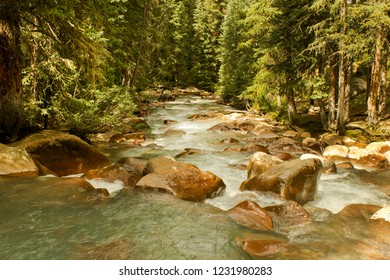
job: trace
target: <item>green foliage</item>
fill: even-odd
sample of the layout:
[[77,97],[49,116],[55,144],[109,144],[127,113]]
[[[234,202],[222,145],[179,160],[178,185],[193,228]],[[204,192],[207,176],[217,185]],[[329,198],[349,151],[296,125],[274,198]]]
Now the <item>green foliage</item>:
[[71,132],[81,137],[85,137],[88,133],[94,133],[111,128],[119,124],[122,119],[128,116],[131,116],[136,107],[133,101],[133,96],[124,88],[116,86],[112,88],[106,88],[90,91],[90,100],[80,99],[76,99],[69,95],[58,96],[53,102],[53,108],[54,114],[57,120],[62,127],[68,127]]

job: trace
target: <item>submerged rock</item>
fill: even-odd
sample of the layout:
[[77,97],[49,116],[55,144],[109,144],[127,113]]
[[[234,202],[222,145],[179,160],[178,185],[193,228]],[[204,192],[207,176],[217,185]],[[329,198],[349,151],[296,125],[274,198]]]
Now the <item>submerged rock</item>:
[[222,179],[208,171],[203,171],[191,164],[176,161],[172,158],[166,157],[156,157],[158,158],[151,159],[146,166],[144,172],[145,176],[137,183],[137,187],[152,188],[163,190],[173,194],[177,197],[185,200],[196,201],[202,201],[208,198],[214,197],[220,194],[222,190],[226,187]]
[[90,169],[101,168],[111,163],[106,156],[95,148],[74,135],[50,130],[46,130],[39,133],[30,135],[20,141],[16,142],[12,144],[13,147],[25,149],[29,153],[37,156],[36,158],[40,163],[59,176],[67,176],[65,175],[84,173]]
[[235,221],[239,224],[255,230],[272,230],[273,226],[272,219],[268,213],[261,207],[253,201],[246,200],[240,203],[228,211],[228,215]]
[[346,206],[336,215],[347,217],[362,218],[368,220],[372,215],[378,211],[381,207],[376,205],[360,204],[350,204]]
[[273,255],[278,254],[289,251],[291,246],[286,239],[282,238],[278,238],[273,236],[257,235],[251,234],[253,235],[246,235],[242,237],[237,237],[236,240],[237,245],[241,248],[248,254],[255,259],[259,258],[263,258],[270,257]]
[[271,167],[266,171],[250,179],[243,182],[240,189],[242,190],[259,191],[270,191],[281,195],[284,199],[297,201],[298,203],[303,204],[313,200],[315,196],[322,168],[322,162],[318,159],[309,159],[303,160],[298,159],[287,162],[281,163]]
[[26,151],[26,150],[19,148],[10,147],[6,145],[0,144],[0,176],[13,176],[11,177],[20,176],[38,176],[38,168],[34,162],[34,161]]
[[276,219],[276,223],[282,225],[286,225],[290,226],[291,225],[307,223],[311,221],[310,214],[306,211],[304,207],[294,201],[288,201],[281,204],[264,207],[264,210],[275,215],[272,215],[274,222]]

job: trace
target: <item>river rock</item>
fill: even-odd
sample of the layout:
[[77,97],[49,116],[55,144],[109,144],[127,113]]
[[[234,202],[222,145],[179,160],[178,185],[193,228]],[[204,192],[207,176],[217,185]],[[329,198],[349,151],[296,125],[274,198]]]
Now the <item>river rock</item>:
[[214,197],[220,194],[226,187],[222,179],[208,171],[203,171],[191,164],[175,161],[174,159],[167,157],[156,157],[158,158],[151,159],[145,167],[144,174],[149,176],[141,179],[137,184],[138,187],[142,187],[164,189],[179,198],[192,201],[202,201],[208,198]]
[[294,138],[298,136],[299,135],[297,131],[293,130],[288,130],[282,134],[283,137],[287,137]]
[[331,145],[326,147],[323,153],[323,156],[330,159],[335,160],[345,160],[347,157],[348,159],[349,148],[345,146],[341,145]]
[[128,142],[134,144],[139,144],[144,142],[145,140],[145,134],[142,132],[135,132],[133,133],[127,133],[123,134],[121,133],[111,136],[109,142],[111,143],[115,143]]
[[186,148],[185,147],[184,152],[182,152],[176,155],[175,158],[179,158],[184,157],[190,155],[201,154],[202,152],[202,150],[193,148]]
[[323,144],[331,146],[334,145],[342,145],[347,144],[349,145],[356,142],[350,138],[346,136],[341,136],[336,134],[330,133],[326,133],[322,135],[321,134],[320,140]]
[[266,171],[254,177],[243,182],[240,188],[241,190],[258,191],[270,191],[281,195],[284,199],[296,201],[302,205],[309,201],[314,200],[322,168],[322,162],[318,159],[308,159],[304,160],[296,159],[273,166]]
[[355,167],[367,168],[380,169],[384,168],[388,166],[388,162],[386,156],[382,154],[372,151],[372,150],[356,148],[357,149],[350,149],[350,150],[348,154],[348,158],[350,158],[352,163]]
[[34,161],[26,151],[26,150],[19,148],[10,147],[6,145],[0,143],[0,176],[38,176],[38,168],[34,162]]
[[256,121],[248,120],[246,120],[237,124],[237,128],[242,131],[249,131],[253,130],[256,126]]
[[390,205],[387,206],[380,209],[372,215],[371,219],[375,220],[379,219],[383,219],[385,221],[390,222]]
[[373,142],[369,144],[365,147],[367,149],[381,154],[385,154],[385,153],[390,151],[390,142],[388,141],[384,142]]
[[311,222],[310,214],[306,211],[304,207],[294,201],[288,201],[281,204],[264,207],[267,212],[275,214],[277,217],[272,218],[275,220],[277,224],[281,224],[289,226],[293,225],[306,223]]
[[283,137],[273,142],[266,147],[271,151],[276,152],[280,152],[299,153],[304,153],[305,151],[296,140],[287,137]]
[[284,161],[277,157],[264,152],[255,152],[250,159],[247,171],[248,180],[264,172],[274,165],[282,163]]
[[146,165],[148,162],[148,160],[134,157],[126,157],[121,159],[116,163],[126,165],[137,171],[138,173],[143,174],[144,169]]
[[240,224],[251,229],[258,230],[272,230],[273,226],[272,219],[268,213],[261,207],[253,201],[246,200],[238,204],[228,211],[228,215],[235,221]]
[[337,170],[335,162],[329,159],[318,155],[310,154],[304,154],[299,158],[302,160],[312,158],[316,158],[320,160],[321,160],[323,166],[322,173],[323,174],[333,174],[337,173]]
[[136,186],[137,182],[141,179],[143,174],[137,170],[127,165],[116,163],[108,166],[100,169],[96,169],[90,170],[84,174],[82,178],[90,180],[97,179],[102,179],[107,182],[111,183],[117,180],[122,181],[126,187],[133,188]]
[[234,122],[223,122],[216,125],[208,129],[208,131],[228,131],[235,130],[237,122],[233,121]]
[[241,147],[240,151],[245,152],[251,153],[260,152],[269,153],[269,151],[265,146],[258,144],[252,143],[250,143],[246,145],[242,147]]
[[46,130],[39,133],[30,135],[20,141],[16,142],[12,144],[13,147],[25,149],[29,153],[37,156],[39,162],[59,176],[67,176],[65,175],[84,173],[90,169],[101,168],[111,163],[106,156],[95,148],[74,135],[50,130]]
[[346,206],[336,215],[344,217],[362,218],[366,220],[370,219],[373,215],[373,214],[377,212],[381,207],[376,205],[360,204],[350,204]]
[[240,142],[240,141],[234,138],[224,138],[226,139],[222,139],[220,142],[220,143],[225,144],[236,144]]
[[260,258],[270,257],[276,254],[286,252],[291,248],[291,245],[285,240],[281,238],[269,237],[261,236],[257,237],[254,234],[253,236],[243,237],[236,238],[237,245],[241,248],[248,254],[255,259]]
[[182,136],[186,134],[186,132],[182,130],[179,130],[169,129],[163,133],[164,138],[165,137],[176,136]]

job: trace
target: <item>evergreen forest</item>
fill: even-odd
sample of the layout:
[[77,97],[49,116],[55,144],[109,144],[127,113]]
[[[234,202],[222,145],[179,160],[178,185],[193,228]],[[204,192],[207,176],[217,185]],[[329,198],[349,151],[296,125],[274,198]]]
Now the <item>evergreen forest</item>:
[[146,102],[143,92],[149,88],[195,87],[216,93],[222,102],[243,109],[250,109],[294,124],[300,104],[307,108],[311,105],[319,108],[323,129],[343,134],[345,125],[354,113],[360,112],[369,125],[375,126],[388,116],[389,72],[390,0],[83,0],[0,0],[0,142],[11,142],[16,140],[21,131],[31,131],[55,127],[65,128],[78,135],[93,132],[137,111],[137,103]]

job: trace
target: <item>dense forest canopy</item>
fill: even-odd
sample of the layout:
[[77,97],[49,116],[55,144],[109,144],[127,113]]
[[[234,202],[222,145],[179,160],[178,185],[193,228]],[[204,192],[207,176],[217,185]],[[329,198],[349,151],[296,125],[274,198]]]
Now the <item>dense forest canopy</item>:
[[388,91],[390,23],[390,2],[386,0],[201,0],[29,0],[0,0],[0,142],[15,140],[21,128],[39,129],[52,126],[65,127],[79,134],[96,131],[103,126],[111,124],[134,110],[144,88],[156,86],[193,86],[216,92],[225,103],[241,107],[251,107],[263,113],[272,113],[293,122],[297,113],[297,102],[305,100],[319,107],[324,129],[341,133],[355,105],[363,107],[369,124],[374,125],[385,117]]

